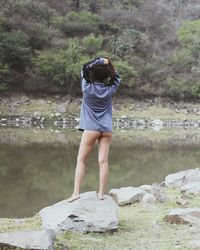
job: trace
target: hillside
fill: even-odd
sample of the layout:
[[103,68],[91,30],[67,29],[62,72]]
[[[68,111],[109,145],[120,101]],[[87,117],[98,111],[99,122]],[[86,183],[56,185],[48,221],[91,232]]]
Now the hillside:
[[192,99],[200,97],[200,83],[199,79],[200,73],[200,6],[197,0],[186,1],[182,0],[151,0],[147,1],[141,0],[110,0],[88,1],[82,0],[78,1],[66,0],[55,1],[51,0],[15,0],[0,0],[0,93],[23,92],[34,94],[46,93],[50,95],[55,94],[67,94],[73,97],[80,96],[80,69],[83,63],[92,58],[105,55],[111,58],[122,79],[119,95],[139,98],[150,97],[169,97],[175,99]]

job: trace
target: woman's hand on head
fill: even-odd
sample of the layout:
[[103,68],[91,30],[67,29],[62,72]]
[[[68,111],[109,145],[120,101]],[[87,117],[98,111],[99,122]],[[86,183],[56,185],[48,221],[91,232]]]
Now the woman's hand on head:
[[109,59],[105,58],[104,59],[104,65],[107,64],[109,64]]

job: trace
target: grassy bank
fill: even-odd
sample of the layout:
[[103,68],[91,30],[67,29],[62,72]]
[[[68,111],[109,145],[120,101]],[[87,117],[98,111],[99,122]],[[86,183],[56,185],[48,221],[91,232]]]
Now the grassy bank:
[[[150,99],[138,100],[131,98],[120,98],[115,96],[113,99],[113,118],[119,118],[125,116],[132,118],[144,118],[149,119],[158,118],[164,120],[170,120],[174,119],[181,120],[198,120],[200,113],[200,102],[185,102],[181,101],[179,102],[175,102],[169,99]],[[78,98],[70,100],[67,96],[61,96],[37,97],[29,96],[21,94],[22,95],[14,95],[7,97],[0,97],[0,116],[11,116],[16,115],[21,116],[25,115],[28,116],[32,116],[37,115],[50,117],[54,113],[58,112],[64,115],[79,117],[80,110],[81,104],[81,98]]]
[[[163,217],[173,208],[177,208],[181,206],[176,203],[176,199],[181,196],[179,189],[166,188],[165,193],[168,199],[163,203],[157,203],[155,206],[155,211],[144,211],[139,203],[135,203],[127,206],[119,207],[119,216],[120,222],[118,231],[110,233],[92,233],[84,234],[72,232],[68,232],[58,235],[56,242],[56,249],[62,249],[61,246],[66,244],[70,249],[77,250],[81,249],[90,250],[107,249],[112,250],[121,249],[125,250],[132,249],[142,250],[147,249],[155,250],[158,249],[163,250],[186,249],[190,249],[188,245],[189,240],[198,239],[200,232],[200,228],[194,225],[190,226],[181,224],[182,225],[171,224],[163,221]],[[33,218],[27,218],[23,223],[16,223],[14,219],[0,219],[0,232],[16,231],[18,230],[37,229],[41,229],[41,222],[37,213]],[[189,196],[189,207],[200,207],[200,201],[198,197]]]

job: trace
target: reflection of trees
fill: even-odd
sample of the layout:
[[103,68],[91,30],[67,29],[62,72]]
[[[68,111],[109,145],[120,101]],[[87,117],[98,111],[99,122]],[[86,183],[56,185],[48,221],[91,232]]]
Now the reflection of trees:
[[[1,129],[0,134],[0,188],[1,192],[0,201],[0,217],[20,216],[20,217],[34,214],[44,207],[63,199],[71,194],[73,190],[76,160],[81,133],[75,130],[69,129],[61,131],[62,137],[61,142],[59,134],[52,132],[47,128],[34,132],[33,129],[17,129]],[[151,131],[131,131],[124,133],[117,131],[114,132],[113,141],[110,152],[109,163],[109,180],[107,188],[107,192],[112,188],[118,188],[124,186],[137,186],[143,184],[151,184],[154,182],[161,182],[167,174],[186,169],[198,166],[200,158],[199,143],[194,146],[191,145],[177,146],[181,139],[185,137],[187,133],[191,139],[192,132],[184,131],[184,135],[180,130],[170,132],[162,131],[155,134]],[[99,182],[99,169],[97,159],[97,144],[94,149],[88,160],[86,167],[86,174],[82,184],[82,192],[94,190],[98,190]],[[171,142],[176,134],[176,144],[172,145],[168,143]],[[145,139],[149,142],[145,144]]]
[[[48,143],[32,143],[25,145],[21,145],[0,144],[0,188],[1,192],[0,203],[0,217],[18,216],[20,217],[34,214],[42,208],[65,198],[65,195],[69,196],[73,189],[76,160],[78,145],[69,142],[68,145]],[[133,145],[131,146],[124,141],[119,147],[116,143],[112,144],[109,160],[110,167],[109,180],[107,191],[112,188],[118,188],[124,186],[138,186],[142,184],[151,184],[154,182],[161,182],[167,174],[186,169],[190,166],[190,168],[198,166],[200,158],[199,148],[190,146],[162,147],[162,145],[155,147],[146,147],[143,145]],[[99,180],[99,169],[97,161],[97,144],[88,160],[86,168],[86,174],[82,184],[82,192],[94,190],[98,190]]]

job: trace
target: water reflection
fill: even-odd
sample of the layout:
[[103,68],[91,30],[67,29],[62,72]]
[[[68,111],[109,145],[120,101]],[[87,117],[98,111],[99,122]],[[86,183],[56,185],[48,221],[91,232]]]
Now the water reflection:
[[[44,207],[59,201],[72,193],[77,152],[81,136],[81,132],[73,129],[66,129],[62,131],[55,131],[49,128],[45,130],[0,128],[0,217],[18,217],[31,216]],[[200,142],[198,130],[188,131],[168,131],[156,132],[151,130],[139,131],[125,131],[115,130],[109,158],[110,166],[110,172],[107,193],[110,188],[117,188],[130,185],[135,186],[146,184],[158,183],[162,181],[167,174],[185,169],[199,167],[200,155]],[[87,163],[86,174],[82,186],[82,191],[98,190],[98,184],[97,143]]]

